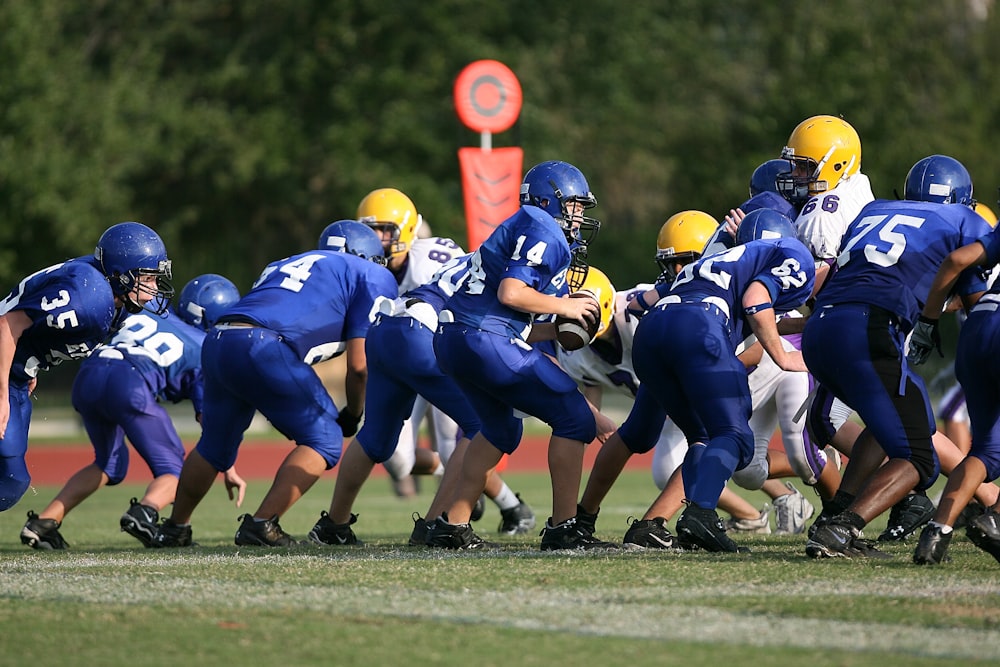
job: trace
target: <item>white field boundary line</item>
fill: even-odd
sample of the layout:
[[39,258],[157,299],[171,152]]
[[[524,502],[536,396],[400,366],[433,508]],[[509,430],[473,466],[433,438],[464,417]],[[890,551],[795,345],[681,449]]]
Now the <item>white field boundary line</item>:
[[[0,598],[42,601],[73,601],[85,604],[114,605],[157,605],[252,612],[256,609],[304,610],[362,618],[394,617],[445,623],[479,623],[525,630],[672,641],[690,641],[764,647],[784,646],[845,652],[891,652],[917,656],[962,659],[1000,659],[1000,631],[923,627],[887,623],[869,624],[836,620],[742,613],[705,606],[704,600],[716,597],[783,595],[907,596],[897,580],[850,582],[792,582],[776,591],[774,586],[749,583],[739,588],[699,587],[675,592],[656,587],[574,590],[451,591],[333,585],[297,585],[285,581],[244,583],[212,578],[172,578],[158,568],[174,571],[187,559],[144,559],[140,570],[122,571],[111,577],[101,574],[79,574],[80,568],[114,566],[114,559],[89,558],[93,563],[52,562],[31,564],[29,577],[25,567],[0,566],[0,573],[21,575],[0,577]],[[996,589],[972,586],[967,580],[951,587],[946,581],[936,581],[933,589],[914,591],[918,598],[958,595],[996,594]],[[207,564],[205,556],[189,562],[201,570]],[[237,564],[231,556],[218,559],[231,565]],[[134,567],[140,562],[129,558],[123,564]],[[245,559],[247,565],[270,558]],[[321,561],[329,566],[329,559],[295,557]]]

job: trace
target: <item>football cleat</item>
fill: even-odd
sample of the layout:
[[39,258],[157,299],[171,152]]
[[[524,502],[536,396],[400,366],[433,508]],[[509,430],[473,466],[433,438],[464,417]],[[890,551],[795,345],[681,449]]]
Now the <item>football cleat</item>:
[[630,549],[674,549],[677,545],[674,537],[667,528],[664,517],[655,517],[651,519],[632,519],[629,527],[623,539],[623,547]]
[[918,565],[931,564],[939,564],[950,560],[946,553],[954,532],[944,533],[940,526],[929,524],[923,528],[913,555],[913,562]]
[[425,545],[431,547],[458,550],[476,550],[496,548],[500,545],[487,542],[476,534],[469,523],[459,524],[452,524],[448,523],[446,515],[442,515],[434,520],[428,527]]
[[742,519],[730,518],[724,521],[724,525],[727,531],[742,532],[754,534],[768,534],[772,533],[769,519],[772,508],[770,504],[765,504],[761,509],[758,517],[754,519]]
[[278,522],[278,516],[276,515],[269,519],[260,521],[256,520],[251,514],[245,514],[238,517],[242,522],[235,535],[235,544],[239,546],[255,546],[278,547],[294,546],[300,543],[283,531]]
[[880,542],[904,540],[911,535],[919,528],[931,520],[936,510],[933,502],[924,493],[913,493],[906,496],[894,505],[891,509],[886,529],[877,537]]
[[700,548],[712,552],[749,553],[749,548],[739,546],[730,538],[726,534],[726,529],[718,515],[715,509],[706,509],[689,502],[677,522],[678,541],[684,549]]
[[790,483],[786,482],[786,486],[792,493],[773,499],[773,503],[775,511],[775,534],[802,534],[806,529],[806,523],[814,514],[816,508]]
[[151,547],[153,539],[156,533],[159,520],[158,510],[150,506],[140,504],[136,498],[130,498],[130,508],[120,517],[120,526],[121,530],[136,538],[147,548]]
[[151,547],[156,548],[189,547],[196,546],[192,539],[192,529],[190,525],[180,526],[167,517],[159,526],[151,542]]
[[475,522],[480,520],[483,516],[485,512],[485,503],[486,499],[485,495],[480,495],[476,503],[473,507],[470,517],[470,522]]
[[53,519],[42,519],[33,511],[28,511],[27,515],[28,519],[20,534],[21,543],[37,550],[63,550],[70,547],[59,532],[60,522]]
[[349,521],[343,524],[336,524],[329,516],[327,512],[323,511],[320,518],[308,535],[309,540],[319,545],[346,546],[362,546],[363,542],[358,539],[350,526],[357,522],[358,515],[351,513]]
[[576,518],[570,518],[557,525],[553,525],[550,516],[540,534],[542,538],[540,547],[542,551],[571,550],[617,549],[618,545],[595,538],[592,533],[577,525]]
[[501,521],[498,528],[499,534],[512,535],[525,534],[532,530],[536,525],[536,517],[531,507],[521,499],[520,494],[515,494],[520,503],[512,508],[505,510],[501,510]]
[[417,513],[415,511],[412,515],[414,526],[408,541],[408,546],[426,546],[426,541],[429,525],[427,521]]
[[973,544],[991,555],[1000,563],[1000,515],[992,510],[988,510],[971,521],[966,528],[966,535]]

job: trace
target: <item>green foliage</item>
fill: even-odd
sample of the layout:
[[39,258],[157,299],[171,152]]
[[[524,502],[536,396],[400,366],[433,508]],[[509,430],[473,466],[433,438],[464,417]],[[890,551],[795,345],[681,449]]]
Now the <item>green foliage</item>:
[[375,187],[396,186],[410,194],[437,234],[465,238],[456,149],[479,139],[459,124],[452,107],[452,86],[459,71],[472,60],[495,57],[514,69],[525,93],[521,119],[512,130],[494,138],[495,145],[523,145],[527,166],[545,159],[562,158],[581,166],[598,196],[605,229],[591,256],[622,287],[654,277],[653,240],[660,224],[677,210],[697,207],[719,217],[744,199],[751,169],[778,152],[797,121],[817,113],[841,114],[857,127],[865,145],[864,166],[879,196],[891,197],[912,162],[935,151],[955,155],[970,167],[987,204],[1000,177],[987,136],[997,124],[997,14],[991,2],[944,0],[936,4],[899,2],[775,3],[689,0],[655,3],[526,1],[491,3],[355,0],[130,2],[41,0],[0,4],[0,63],[0,284],[7,285],[42,266],[90,251],[104,227],[124,219],[141,220],[159,231],[169,246],[179,284],[204,271],[221,272],[246,289],[265,263],[310,246],[326,222],[353,215],[358,200]]

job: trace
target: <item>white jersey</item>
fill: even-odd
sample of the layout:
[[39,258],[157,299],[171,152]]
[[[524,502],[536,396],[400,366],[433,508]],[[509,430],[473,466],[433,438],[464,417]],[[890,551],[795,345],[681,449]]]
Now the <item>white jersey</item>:
[[468,253],[452,239],[440,237],[416,238],[411,244],[405,271],[402,279],[399,283],[399,291],[400,295],[428,282],[443,265],[455,258]]
[[633,398],[639,384],[632,362],[632,344],[638,319],[627,314],[626,308],[627,302],[637,294],[652,288],[652,284],[640,284],[631,289],[616,292],[613,319],[613,333],[610,340],[600,339],[593,344],[574,351],[567,351],[557,344],[557,358],[564,371],[579,384],[586,386],[598,386],[615,391]]
[[818,261],[835,259],[839,253],[841,240],[849,225],[857,216],[863,207],[875,199],[867,176],[859,172],[848,179],[841,181],[836,188],[810,198],[795,221],[799,239],[803,242]]

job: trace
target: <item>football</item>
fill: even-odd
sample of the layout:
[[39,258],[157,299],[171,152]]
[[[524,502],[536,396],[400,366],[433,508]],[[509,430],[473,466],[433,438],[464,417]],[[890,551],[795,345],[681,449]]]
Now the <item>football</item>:
[[[555,321],[557,332],[557,340],[563,349],[569,351],[578,350],[590,344],[594,339],[600,326],[600,318],[585,328],[576,320],[558,316]],[[570,298],[588,298],[598,302],[589,292],[575,292],[569,295]]]

